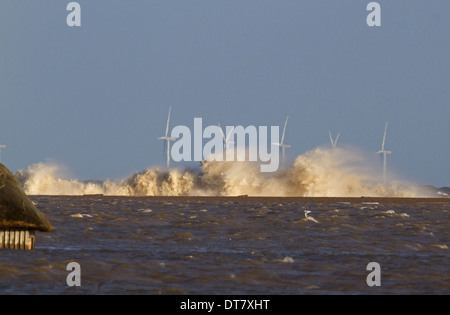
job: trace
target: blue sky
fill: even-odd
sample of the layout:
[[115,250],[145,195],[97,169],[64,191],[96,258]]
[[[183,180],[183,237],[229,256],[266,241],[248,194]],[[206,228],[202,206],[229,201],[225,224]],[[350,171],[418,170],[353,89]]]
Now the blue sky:
[[300,0],[278,1],[257,0],[199,1],[114,0],[80,1],[82,26],[71,28],[66,25],[66,2],[58,0],[34,1],[0,0],[0,142],[9,146],[2,153],[2,160],[13,172],[47,159],[66,165],[75,177],[82,179],[122,178],[150,166],[164,164],[163,144],[155,139],[163,135],[168,107],[173,106],[172,127],[180,124],[192,126],[194,117],[202,117],[206,126],[220,122],[224,125],[282,125],[286,115],[290,116],[286,140],[293,145],[288,154],[293,157],[328,142],[328,130],[341,133],[340,143],[356,146],[369,153],[380,150],[385,121],[390,121],[386,147],[393,151],[388,161],[389,167],[405,177],[423,184],[450,186],[450,125],[448,121],[450,117],[450,2],[446,0],[420,1],[410,0],[380,1],[382,27],[368,27],[366,23],[368,1],[345,0],[341,1]]

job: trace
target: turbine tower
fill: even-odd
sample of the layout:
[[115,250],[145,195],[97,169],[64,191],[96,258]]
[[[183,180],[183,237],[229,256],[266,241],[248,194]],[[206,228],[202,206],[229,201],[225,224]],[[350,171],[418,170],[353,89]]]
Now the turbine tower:
[[387,130],[388,122],[386,122],[385,128],[382,145],[381,150],[377,152],[377,154],[381,154],[383,159],[383,180],[385,184],[386,182],[386,177],[387,159],[387,154],[391,154],[393,152],[385,149],[385,145]]
[[176,139],[176,138],[168,136],[169,131],[169,127],[171,112],[171,108],[170,106],[169,110],[166,128],[165,135],[161,137],[158,138],[158,140],[164,140],[167,149],[166,164],[166,168],[169,169],[170,167],[170,141],[175,141]]
[[331,134],[331,131],[329,131],[329,135],[331,143],[332,149],[335,149],[337,145],[338,140],[340,136],[340,132],[334,140]]
[[286,148],[290,148],[292,146],[289,144],[285,144],[284,141],[286,129],[289,117],[290,116],[287,116],[285,122],[283,131],[281,141],[280,143],[272,143],[272,145],[275,145],[280,147],[282,151],[282,158],[283,166],[285,163],[285,150]]
[[6,148],[6,145],[2,144],[0,144],[0,164],[1,162],[1,150],[2,148]]
[[224,142],[224,149],[227,150],[231,144],[234,144],[234,140],[230,140],[230,137],[234,129],[234,126],[232,127],[227,136],[225,136],[225,134],[219,122],[218,125],[220,129]]

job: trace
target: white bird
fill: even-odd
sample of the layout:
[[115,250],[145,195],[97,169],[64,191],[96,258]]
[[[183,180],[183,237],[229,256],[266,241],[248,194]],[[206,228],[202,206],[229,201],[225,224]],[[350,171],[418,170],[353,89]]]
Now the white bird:
[[169,127],[171,112],[171,108],[170,106],[169,110],[167,122],[166,127],[165,135],[163,136],[158,138],[158,140],[164,140],[167,148],[166,167],[168,170],[170,167],[170,141],[174,141],[178,138],[170,137],[168,135],[169,131]]
[[286,148],[290,148],[292,146],[289,144],[285,144],[284,142],[286,129],[289,117],[290,116],[287,116],[285,122],[283,131],[281,141],[280,143],[272,143],[272,145],[278,146],[281,148],[282,152],[282,161],[284,165],[285,163],[285,150]]
[[320,223],[314,218],[309,216],[309,214],[312,212],[308,210],[305,210],[304,212],[305,216],[305,220],[307,221],[311,221],[315,223]]

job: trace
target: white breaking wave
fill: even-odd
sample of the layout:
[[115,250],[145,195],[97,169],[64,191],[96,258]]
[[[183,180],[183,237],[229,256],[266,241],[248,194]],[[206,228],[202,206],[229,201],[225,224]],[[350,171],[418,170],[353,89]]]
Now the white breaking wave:
[[239,195],[266,196],[347,197],[373,196],[378,197],[415,197],[423,195],[419,190],[412,185],[403,182],[393,181],[386,185],[381,184],[376,172],[369,167],[360,165],[364,159],[357,153],[340,148],[334,149],[317,148],[297,157],[291,166],[273,173],[261,173],[258,162],[231,162],[203,161],[201,171],[172,169],[167,171],[156,168],[149,168],[142,172],[136,173],[124,180],[108,180],[101,182],[88,182],[75,179],[64,178],[61,166],[50,163],[40,163],[32,165],[16,174],[21,182],[26,193],[30,195],[77,195],[96,194],[126,196],[233,196]]

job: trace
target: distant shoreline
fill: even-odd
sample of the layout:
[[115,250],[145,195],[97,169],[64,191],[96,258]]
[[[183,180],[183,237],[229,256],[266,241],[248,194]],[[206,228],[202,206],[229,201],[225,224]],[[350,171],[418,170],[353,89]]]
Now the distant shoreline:
[[245,196],[116,196],[108,195],[95,194],[91,195],[30,195],[30,197],[72,198],[112,199],[123,198],[138,199],[162,201],[209,201],[232,202],[278,202],[301,203],[323,203],[327,204],[334,203],[343,203],[358,204],[367,203],[390,204],[403,204],[418,205],[422,204],[426,205],[431,204],[446,204],[450,205],[450,197],[444,197],[419,198],[411,197],[275,197]]

